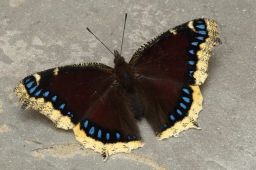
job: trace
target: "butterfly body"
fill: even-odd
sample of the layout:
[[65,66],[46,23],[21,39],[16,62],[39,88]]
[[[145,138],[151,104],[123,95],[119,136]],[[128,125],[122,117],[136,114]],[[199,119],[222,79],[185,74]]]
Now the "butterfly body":
[[23,79],[15,89],[16,94],[25,105],[43,114],[53,121],[58,128],[73,130],[76,138],[84,147],[92,149],[104,155],[109,155],[120,152],[129,152],[132,150],[143,146],[143,144],[137,124],[137,120],[146,119],[159,139],[163,139],[174,136],[187,129],[192,128],[197,128],[197,122],[198,114],[202,109],[202,97],[199,86],[204,82],[207,76],[208,61],[213,47],[219,43],[217,23],[213,20],[201,18],[183,24],[167,31],[144,46],[138,49],[127,64],[124,59],[117,51],[114,51],[114,68],[98,63],[75,65],[55,68],[33,74]]
[[114,70],[114,74],[115,78],[120,85],[128,92],[132,92],[134,89],[134,72],[129,64],[125,62],[125,59],[118,53],[120,52],[114,51],[114,55],[115,57],[114,61],[115,65]]

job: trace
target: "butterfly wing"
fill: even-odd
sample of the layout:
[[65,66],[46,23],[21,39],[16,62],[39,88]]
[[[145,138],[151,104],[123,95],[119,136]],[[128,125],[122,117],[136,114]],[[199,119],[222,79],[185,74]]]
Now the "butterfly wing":
[[88,111],[90,114],[73,129],[77,139],[79,141],[87,148],[92,148],[106,156],[119,152],[128,152],[133,149],[143,146],[137,125],[134,117],[128,106],[126,104],[128,99],[125,95],[125,92],[120,88],[118,84],[114,84],[109,88],[107,89],[101,97]]
[[[164,33],[143,47],[142,47],[135,53],[130,62],[138,76],[137,77],[138,82],[140,82],[145,91],[146,97],[149,102],[145,108],[150,108],[145,112],[145,116],[155,131],[160,137],[160,139],[169,137],[191,127],[195,127],[198,113],[202,108],[202,98],[199,87],[205,80],[207,76],[208,61],[213,47],[219,43],[217,23],[209,19],[197,19],[181,25]],[[154,108],[151,107],[153,102]]]
[[118,88],[114,85],[113,69],[102,64],[90,64],[84,65],[67,66],[48,70],[34,74],[23,79],[18,85],[15,90],[16,94],[26,106],[38,111],[46,116],[55,123],[58,128],[67,129],[73,129],[74,132],[78,141],[88,148],[90,148],[102,153],[109,154],[120,152],[126,152],[139,147],[142,146],[138,129],[134,119],[127,108],[125,102],[117,96],[118,92]]
[[182,82],[187,82],[192,85],[201,85],[205,80],[207,76],[208,61],[212,50],[213,46],[217,45],[219,41],[218,34],[217,25],[215,21],[208,19],[197,19],[181,25],[173,29],[167,31],[147,44],[143,47],[142,47],[135,53],[130,61],[130,64],[135,67],[137,72],[146,76],[155,77],[171,78],[175,81]]

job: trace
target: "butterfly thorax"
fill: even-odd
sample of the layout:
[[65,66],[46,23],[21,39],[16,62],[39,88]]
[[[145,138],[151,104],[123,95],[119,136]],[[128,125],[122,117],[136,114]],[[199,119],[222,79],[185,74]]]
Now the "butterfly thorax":
[[115,77],[117,81],[125,90],[129,92],[133,91],[133,87],[134,75],[132,70],[129,64],[125,62],[125,59],[121,56],[119,52],[115,50],[114,53],[114,62],[115,66],[114,69]]

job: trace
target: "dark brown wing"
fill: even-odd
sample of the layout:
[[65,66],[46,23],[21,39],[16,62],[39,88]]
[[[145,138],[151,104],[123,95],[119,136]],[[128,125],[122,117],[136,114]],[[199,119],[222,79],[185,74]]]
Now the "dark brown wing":
[[142,145],[138,129],[134,119],[127,108],[124,100],[122,100],[122,93],[117,90],[116,86],[114,86],[113,69],[102,64],[89,64],[85,65],[68,66],[51,69],[28,76],[19,83],[15,90],[16,94],[25,105],[45,115],[55,123],[57,127],[64,129],[73,129],[78,141],[82,142],[85,146],[105,154],[112,154],[112,153],[129,151]]
[[214,45],[218,44],[219,40],[218,35],[217,25],[215,21],[207,19],[197,19],[181,25],[173,29],[169,30],[153,40],[153,41],[140,48],[133,56],[130,62],[131,65],[135,67],[136,71],[140,74],[150,77],[162,78],[171,79],[174,81],[183,83],[186,82],[192,85],[201,85],[205,80],[207,76],[207,72],[208,62],[212,49]]
[[129,108],[126,104],[128,99],[125,95],[125,93],[117,84],[113,84],[112,86],[107,89],[101,97],[88,111],[89,115],[88,115],[74,128],[74,132],[78,141],[80,141],[86,148],[90,148],[95,150],[105,155],[110,155],[119,152],[129,152],[133,149],[143,146],[137,125],[134,117]]
[[134,69],[137,75],[137,80],[142,88],[145,90],[144,95],[149,104],[146,104],[145,116],[155,131],[160,137],[162,139],[176,134],[190,127],[194,127],[197,119],[197,113],[201,110],[202,98],[198,85],[200,85],[205,81],[207,74],[208,61],[213,47],[219,42],[217,26],[215,21],[208,19],[197,19],[181,25],[164,33],[137,51],[131,59],[130,64]]

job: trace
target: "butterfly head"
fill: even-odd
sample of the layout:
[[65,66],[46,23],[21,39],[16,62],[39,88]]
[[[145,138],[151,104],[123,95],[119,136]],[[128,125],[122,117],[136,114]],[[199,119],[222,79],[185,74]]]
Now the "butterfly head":
[[118,66],[124,64],[125,62],[124,58],[122,57],[120,53],[116,50],[114,50],[114,62],[115,66]]

